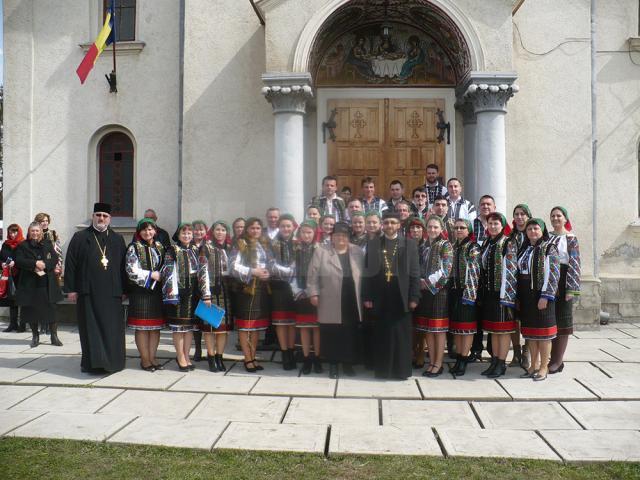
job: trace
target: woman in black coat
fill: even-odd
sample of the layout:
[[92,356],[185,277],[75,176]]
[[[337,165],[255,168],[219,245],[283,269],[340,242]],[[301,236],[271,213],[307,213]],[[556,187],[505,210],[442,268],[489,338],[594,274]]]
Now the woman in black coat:
[[[0,250],[0,260],[2,268],[9,267],[11,277],[10,281],[15,283],[17,279],[17,274],[18,270],[15,266],[15,250],[24,240],[23,232],[20,226],[16,224],[10,224],[7,230],[7,239],[4,241]],[[10,324],[3,332],[12,332],[10,331],[24,332],[25,328],[24,319],[18,324],[19,308],[16,303],[14,294],[8,289],[5,298],[0,299],[0,306],[5,306],[10,308]]]
[[31,348],[39,346],[38,321],[49,324],[52,345],[63,346],[57,335],[57,327],[55,315],[55,303],[62,299],[62,294],[55,273],[59,258],[52,243],[44,240],[42,228],[38,222],[34,222],[29,225],[26,241],[21,243],[16,250],[16,266],[20,269],[16,291],[16,303],[22,307],[22,316],[30,325],[32,332]]

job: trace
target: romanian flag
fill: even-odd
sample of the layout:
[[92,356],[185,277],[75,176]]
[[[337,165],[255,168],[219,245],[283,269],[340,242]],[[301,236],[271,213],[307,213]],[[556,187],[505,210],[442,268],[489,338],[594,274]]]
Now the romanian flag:
[[111,0],[104,24],[98,36],[95,41],[91,46],[81,63],[77,69],[76,72],[83,85],[88,75],[93,68],[98,58],[106,46],[114,43],[115,35],[115,1]]

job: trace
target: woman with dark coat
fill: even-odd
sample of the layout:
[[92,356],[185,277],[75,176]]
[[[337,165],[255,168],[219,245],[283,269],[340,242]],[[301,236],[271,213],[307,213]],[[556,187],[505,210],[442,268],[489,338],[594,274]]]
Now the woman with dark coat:
[[[8,267],[11,273],[11,277],[10,281],[17,282],[17,278],[18,270],[15,266],[15,251],[20,244],[25,240],[20,226],[16,224],[10,224],[7,230],[7,239],[4,241],[0,250],[0,261],[2,264],[2,268]],[[7,288],[7,295],[0,300],[0,306],[5,306],[10,308],[10,324],[3,332],[9,332],[13,331],[20,332],[25,332],[25,324],[23,319],[18,325],[19,306],[17,306],[14,295]]]
[[16,303],[22,307],[22,315],[29,324],[32,331],[32,337],[31,348],[37,347],[39,344],[38,321],[48,324],[51,337],[51,344],[57,346],[63,346],[57,335],[57,327],[55,313],[55,304],[63,298],[55,273],[59,258],[52,243],[44,240],[42,229],[39,222],[34,222],[29,225],[27,241],[21,243],[16,250],[16,265],[20,270],[16,291]]

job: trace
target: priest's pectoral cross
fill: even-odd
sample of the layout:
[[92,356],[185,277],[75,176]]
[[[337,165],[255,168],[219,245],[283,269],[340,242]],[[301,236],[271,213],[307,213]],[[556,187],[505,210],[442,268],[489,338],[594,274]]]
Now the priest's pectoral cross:
[[105,255],[103,255],[100,261],[106,271],[107,267],[108,269],[108,265],[109,261]]
[[388,271],[385,274],[387,283],[390,283],[392,276],[392,274],[390,270],[386,270]]

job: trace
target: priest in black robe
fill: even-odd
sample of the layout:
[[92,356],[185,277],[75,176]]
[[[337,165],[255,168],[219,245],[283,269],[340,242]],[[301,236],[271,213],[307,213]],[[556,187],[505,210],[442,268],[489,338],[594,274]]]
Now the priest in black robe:
[[412,353],[411,349],[412,327],[411,311],[416,308],[420,298],[420,275],[417,245],[413,239],[408,239],[400,234],[401,224],[398,214],[385,211],[383,218],[383,236],[368,241],[362,285],[362,296],[364,307],[370,309],[375,317],[374,330],[374,350],[375,374],[377,378],[407,379],[412,373]]
[[92,225],[86,229],[74,234],[67,251],[65,267],[65,286],[69,292],[68,297],[70,301],[77,302],[77,316],[82,353],[81,366],[82,371],[92,373],[115,372],[125,368],[125,322],[122,301],[124,290],[126,246],[123,237],[109,228],[111,205],[103,203],[95,203],[92,218]]

